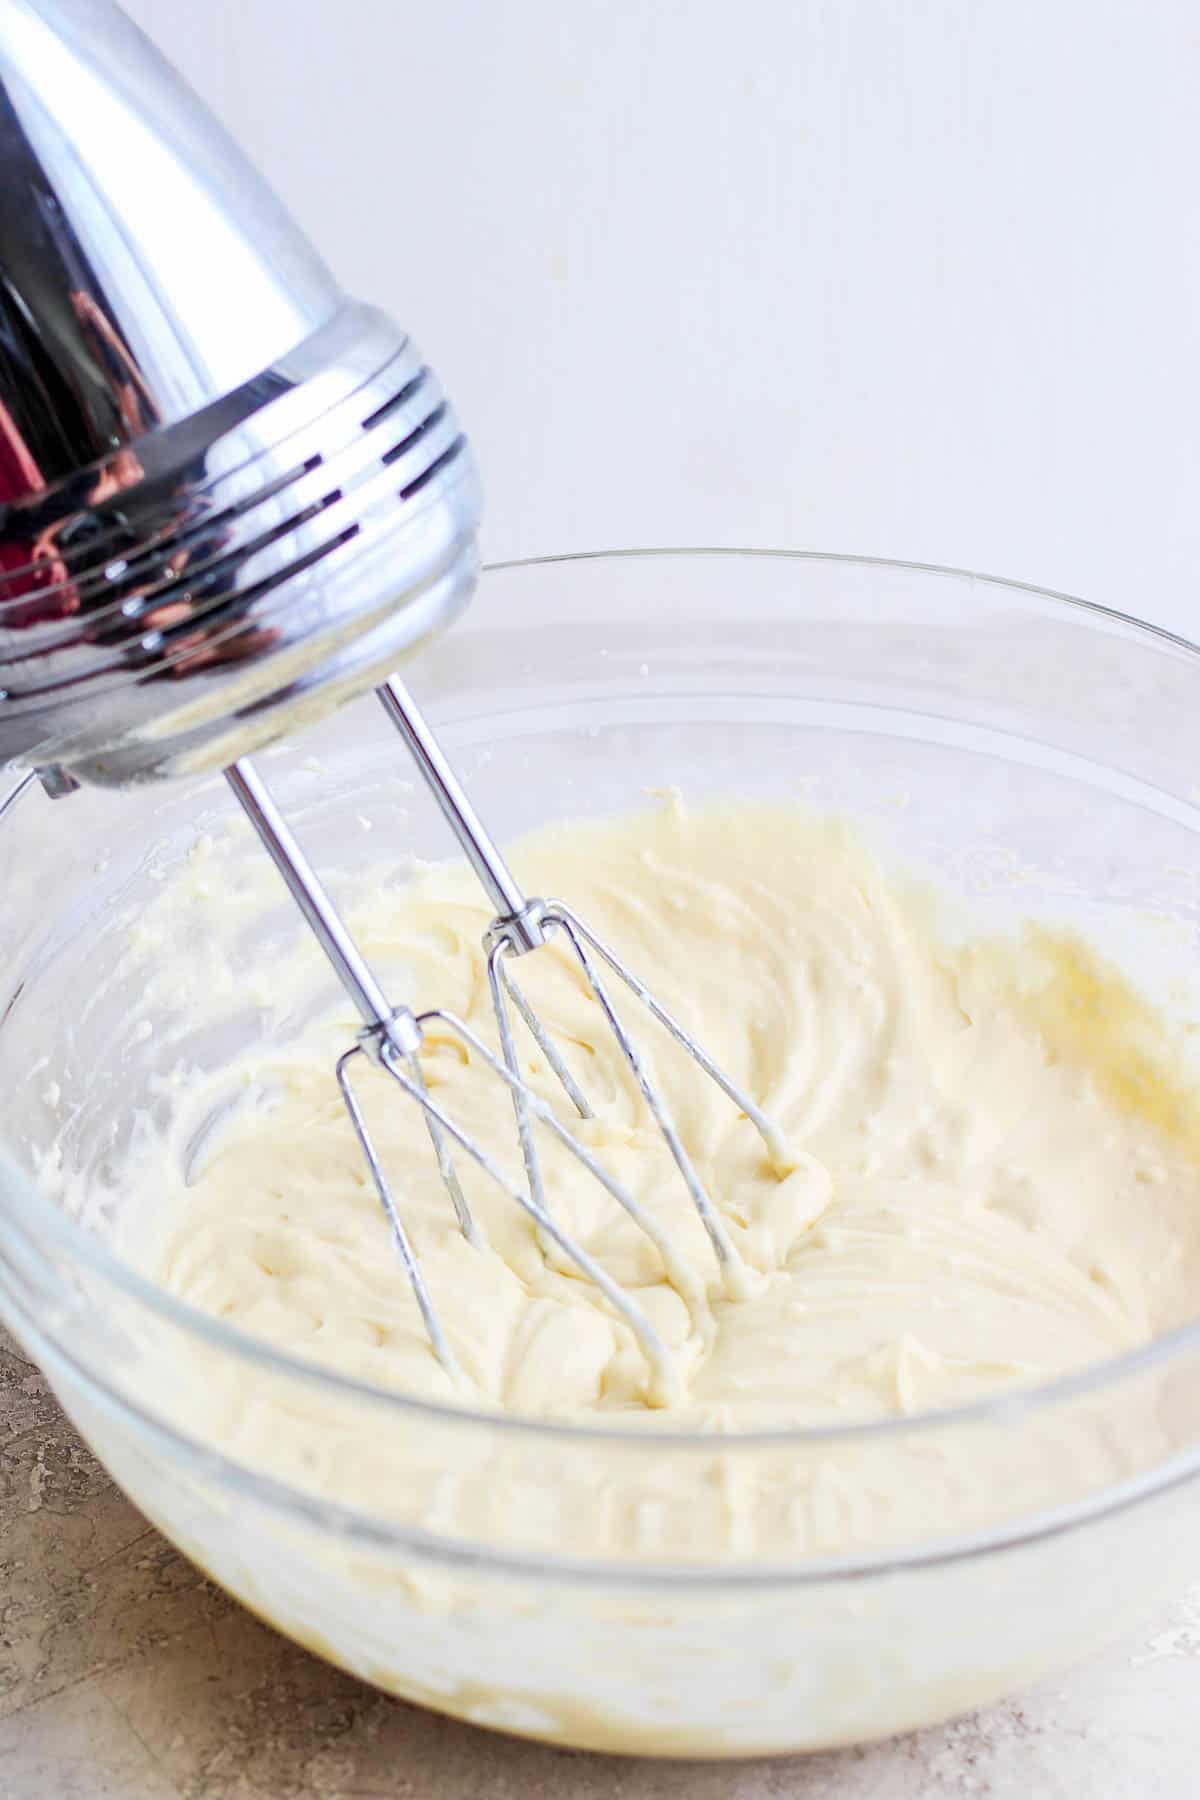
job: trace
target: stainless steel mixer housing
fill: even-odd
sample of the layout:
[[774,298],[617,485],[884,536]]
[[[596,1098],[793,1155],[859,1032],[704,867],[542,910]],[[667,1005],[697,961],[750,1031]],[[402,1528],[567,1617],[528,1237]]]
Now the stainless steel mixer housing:
[[223,764],[375,681],[463,606],[474,583],[480,493],[469,449],[438,383],[409,339],[381,313],[346,297],[261,177],[151,44],[109,0],[5,0],[0,9],[0,759],[33,762],[54,792],[79,781],[114,785]]

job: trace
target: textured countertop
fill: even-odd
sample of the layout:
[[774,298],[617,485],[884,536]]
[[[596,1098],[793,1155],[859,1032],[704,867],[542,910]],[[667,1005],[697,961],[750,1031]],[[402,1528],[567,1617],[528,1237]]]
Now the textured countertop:
[[1200,1585],[1134,1640],[985,1714],[860,1751],[738,1764],[668,1764],[558,1751],[481,1732],[388,1698],[317,1661],[251,1618],[168,1546],[116,1489],[64,1420],[39,1371],[0,1333],[0,1800],[416,1800],[554,1796],[558,1800],[617,1795],[626,1800],[933,1800],[942,1795],[1007,1800],[1193,1800],[1200,1761]]

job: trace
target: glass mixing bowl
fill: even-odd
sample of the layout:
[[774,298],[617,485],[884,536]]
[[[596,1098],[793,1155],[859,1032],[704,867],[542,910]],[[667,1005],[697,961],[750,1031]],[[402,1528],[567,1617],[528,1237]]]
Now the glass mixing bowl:
[[[686,1506],[712,1504],[714,1438],[564,1426],[462,1413],[374,1390],[273,1352],[151,1287],[106,1248],[132,1119],[170,1109],[170,1093],[121,953],[147,900],[196,842],[232,816],[222,784],[209,782],[51,800],[28,782],[0,820],[4,942],[0,996],[0,1312],[46,1370],[73,1421],[145,1514],[228,1589],[285,1632],[381,1687],[476,1721],[579,1746],[718,1757],[813,1748],[895,1733],[989,1701],[1120,1631],[1200,1566],[1200,1323],[1084,1374],[955,1412],[718,1440],[725,1476],[820,1468],[885,1482],[896,1458],[978,1457],[996,1476],[970,1526],[831,1556],[780,1555],[769,1566],[736,1545],[716,1564],[689,1560]],[[825,556],[666,550],[551,559],[490,569],[470,617],[405,672],[460,764],[482,813],[502,837],[551,818],[628,810],[648,787],[677,783],[689,795],[793,796],[856,818],[885,855],[958,895],[973,928],[1001,929],[1030,914],[1078,925],[1159,1000],[1192,1018],[1200,963],[1200,659],[1192,646],[1120,616],[1035,589],[954,571]],[[402,748],[368,699],[267,757],[266,772],[319,868],[349,882],[365,857],[449,852],[436,812],[408,790]],[[364,1443],[363,1428],[434,1463],[496,1470],[524,1499],[480,1542],[416,1511],[400,1465],[384,1499],[335,1506],[320,1496],[320,1463]],[[311,1422],[312,1456],[281,1476],[266,1447],[229,1456],[204,1437],[204,1390],[221,1382],[273,1397]],[[655,1505],[664,1468],[686,1511],[656,1561],[618,1561],[606,1547],[580,1449],[603,1443],[609,1504]],[[215,1063],[251,1028],[234,982],[225,1029],[197,1033],[188,1054]],[[90,1202],[79,1218],[53,1203],[55,1158],[87,1168]],[[271,946],[291,918],[282,907],[246,937],[247,968],[269,973]],[[1078,1441],[1078,1462],[1047,1449]]]

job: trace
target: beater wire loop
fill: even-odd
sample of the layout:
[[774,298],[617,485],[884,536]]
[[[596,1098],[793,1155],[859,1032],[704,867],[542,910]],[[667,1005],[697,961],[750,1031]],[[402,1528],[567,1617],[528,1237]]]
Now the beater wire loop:
[[[413,1053],[405,1059],[412,1082],[425,1098],[422,1102],[422,1109],[435,1154],[440,1176],[449,1195],[464,1237],[479,1249],[486,1245],[481,1229],[474,1218],[462,1189],[442,1127],[426,1101],[428,1097],[424,1075],[418,1054]],[[387,1067],[387,1054],[382,1058],[383,1066]]]
[[[520,1079],[520,1068],[513,1037],[507,1002],[512,994],[501,965],[509,947],[503,940],[497,939],[488,953],[487,962],[490,995],[496,1019],[504,1064],[515,1083],[510,1090],[515,1115],[517,1132],[531,1197],[539,1206],[545,1208],[546,1200],[536,1148],[533,1142],[525,1085]],[[540,1028],[537,1034],[539,1045],[544,1043]]]
[[[493,985],[493,1004],[500,1022],[504,994],[509,999],[530,1032],[551,1069],[581,1118],[588,1119],[594,1117],[593,1109],[557,1049],[551,1036],[517,984],[504,966],[504,960],[514,953],[511,946],[505,939],[498,938],[489,951],[489,978],[494,966],[496,982],[502,986],[503,994],[499,999]],[[503,1041],[504,1027],[502,1023],[501,1034]]]
[[[755,1128],[767,1151],[775,1172],[782,1175],[790,1171],[794,1159],[779,1130],[747,1092],[726,1075],[700,1044],[661,1003],[649,988],[581,918],[559,901],[546,902],[543,916],[547,922],[560,925],[571,939],[586,971],[592,970],[584,945],[593,950],[637,997],[683,1049],[718,1086]],[[595,988],[594,972],[588,976]]]
[[341,1055],[335,1067],[341,1094],[361,1149],[369,1168],[395,1244],[409,1278],[419,1310],[436,1357],[453,1381],[462,1383],[462,1372],[452,1350],[427,1286],[411,1241],[402,1221],[394,1196],[350,1078],[350,1067],[356,1057],[367,1058],[362,1046],[357,1045]]
[[[742,1267],[740,1257],[704,1187],[686,1150],[660,1089],[652,1079],[646,1061],[627,1032],[589,951],[592,936],[566,908],[550,903],[546,916],[561,926],[571,944],[592,993],[612,1033],[682,1177],[723,1272],[735,1277]],[[622,967],[609,957],[618,974],[624,974]],[[594,947],[604,956],[598,941]],[[660,1008],[665,1022],[670,1017]],[[640,986],[630,982],[635,993]]]

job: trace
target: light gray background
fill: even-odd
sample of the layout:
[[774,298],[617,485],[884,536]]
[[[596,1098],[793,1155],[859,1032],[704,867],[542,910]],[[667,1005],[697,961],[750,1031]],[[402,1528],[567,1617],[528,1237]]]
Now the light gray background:
[[857,551],[950,562],[1045,583],[1184,624],[1193,614],[1200,546],[1200,244],[1195,190],[1200,154],[1200,14],[1191,0],[540,0],[129,0],[133,10],[245,142],[351,287],[395,311],[433,358],[479,447],[488,488],[487,546],[495,556],[651,542],[759,543]]
[[[952,562],[1037,580],[1192,630],[1200,559],[1200,241],[1195,194],[1200,154],[1200,16],[1191,0],[737,0],[139,0],[129,5],[245,141],[351,286],[397,312],[437,364],[476,441],[488,482],[487,551],[497,556],[658,541],[800,545]],[[366,1796],[620,1796],[645,1800],[916,1800],[943,1795],[1023,1800],[1181,1800],[1195,1793],[1200,1741],[1200,1589],[1135,1641],[989,1715],[860,1754],[734,1769],[604,1763],[496,1740],[381,1699],[280,1642],[211,1590],[145,1528],[63,1426],[35,1371],[0,1349],[0,1799],[366,1800]]]

